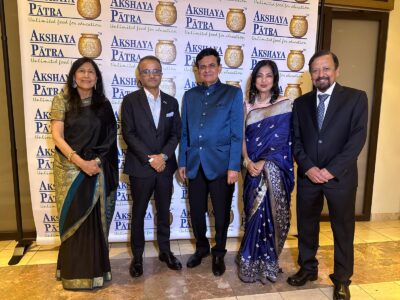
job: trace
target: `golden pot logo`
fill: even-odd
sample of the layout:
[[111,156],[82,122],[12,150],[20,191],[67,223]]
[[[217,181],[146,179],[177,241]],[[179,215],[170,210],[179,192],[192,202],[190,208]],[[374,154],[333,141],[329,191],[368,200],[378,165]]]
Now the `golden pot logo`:
[[83,18],[90,19],[94,19],[98,17],[101,13],[101,5],[100,0],[78,0],[77,3],[77,8],[78,12]]
[[226,24],[229,29],[234,32],[238,32],[242,31],[245,27],[246,23],[246,17],[244,13],[244,9],[232,8],[230,8],[226,18]]
[[173,40],[159,40],[156,45],[155,49],[155,53],[156,57],[158,57],[162,63],[171,63],[175,61],[176,57],[176,47],[174,44]]
[[299,50],[290,50],[290,52],[287,58],[287,65],[290,70],[295,72],[299,71],[304,67],[305,59],[303,53],[303,51]]
[[228,45],[228,47],[225,51],[224,56],[224,60],[227,66],[231,68],[237,68],[241,66],[243,62],[243,51],[241,46],[239,45]]
[[234,220],[234,213],[232,209],[230,212],[230,223],[228,224],[232,224]]
[[308,28],[308,22],[306,18],[306,16],[298,16],[294,15],[291,20],[290,22],[289,29],[290,32],[293,37],[300,38],[304,36],[307,32]]
[[173,97],[175,97],[176,91],[176,85],[173,79],[174,78],[162,78],[160,86],[160,89],[164,92],[168,94]]
[[300,87],[300,84],[287,84],[286,88],[285,89],[284,95],[290,99],[293,100],[301,96],[302,95],[302,91]]
[[81,33],[81,37],[79,38],[78,47],[79,53],[83,56],[88,57],[93,59],[99,57],[102,51],[102,48],[101,41],[98,37],[98,34],[85,33]]
[[226,84],[234,86],[241,88],[240,81],[226,81]]
[[155,14],[156,19],[161,25],[165,25],[168,26],[172,25],[176,22],[177,18],[177,11],[175,5],[174,7],[174,2],[166,1],[159,1],[159,2],[156,7]]

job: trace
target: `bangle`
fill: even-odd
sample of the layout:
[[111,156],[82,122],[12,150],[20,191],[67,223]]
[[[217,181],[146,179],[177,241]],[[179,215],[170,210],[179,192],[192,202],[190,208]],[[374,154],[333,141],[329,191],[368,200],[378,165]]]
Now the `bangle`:
[[77,152],[73,150],[73,151],[70,152],[67,157],[68,161],[71,161],[72,156]]
[[246,169],[248,164],[250,160],[251,159],[246,158],[245,157],[243,161],[243,165]]

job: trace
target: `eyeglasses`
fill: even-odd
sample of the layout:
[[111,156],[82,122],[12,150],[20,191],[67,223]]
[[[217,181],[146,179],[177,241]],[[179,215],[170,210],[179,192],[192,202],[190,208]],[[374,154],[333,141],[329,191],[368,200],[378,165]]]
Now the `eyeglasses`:
[[218,65],[216,64],[210,64],[208,65],[199,65],[198,68],[200,71],[203,71],[207,69],[211,69],[212,70],[218,67]]
[[148,75],[152,74],[153,75],[160,76],[162,73],[163,72],[159,69],[145,69],[140,71],[140,74],[144,75]]

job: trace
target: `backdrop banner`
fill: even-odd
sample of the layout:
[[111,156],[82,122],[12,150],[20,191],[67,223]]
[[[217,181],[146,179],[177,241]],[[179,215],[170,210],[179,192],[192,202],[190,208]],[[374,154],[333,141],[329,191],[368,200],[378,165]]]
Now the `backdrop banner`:
[[[55,202],[53,176],[52,172],[54,148],[51,136],[50,113],[51,102],[54,96],[63,90],[71,64],[80,56],[93,57],[102,71],[106,95],[112,104],[119,127],[118,134],[120,178],[118,189],[118,197],[109,238],[111,242],[129,240],[132,201],[128,177],[122,173],[126,148],[120,129],[120,105],[124,96],[137,89],[136,69],[141,56],[154,55],[161,59],[163,70],[161,89],[181,101],[184,92],[196,85],[196,70],[193,63],[196,56],[203,48],[214,47],[220,55],[223,68],[220,77],[222,82],[238,86],[246,93],[250,73],[259,60],[271,59],[276,62],[280,71],[280,92],[294,99],[301,94],[302,75],[307,69],[306,63],[314,52],[316,42],[318,1],[310,0],[178,0],[172,1],[92,0],[18,0],[20,40],[21,48],[25,122],[30,189],[38,244],[50,244],[59,243],[58,216]],[[187,196],[187,186],[174,179],[174,191],[170,211],[171,239],[187,239],[192,237],[189,206]],[[241,187],[237,185],[232,206],[229,236],[233,237],[241,234],[243,221]],[[155,239],[156,229],[154,200],[150,202],[145,219],[145,235],[147,240]],[[213,212],[209,204],[208,221],[208,235],[213,232]]]

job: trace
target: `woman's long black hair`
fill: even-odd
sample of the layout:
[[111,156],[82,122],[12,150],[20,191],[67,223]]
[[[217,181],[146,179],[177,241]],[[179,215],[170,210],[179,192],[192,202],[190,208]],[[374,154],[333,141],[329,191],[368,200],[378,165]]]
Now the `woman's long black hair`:
[[271,89],[271,95],[270,104],[274,103],[279,96],[280,95],[279,82],[279,73],[278,68],[275,62],[271,60],[260,60],[256,65],[253,70],[251,74],[249,93],[249,103],[253,105],[255,101],[258,94],[258,91],[256,87],[256,82],[257,74],[261,68],[265,66],[269,66],[271,69],[273,76],[273,85]]
[[96,73],[97,79],[96,85],[93,89],[92,100],[92,109],[97,110],[105,101],[104,87],[101,73],[97,65],[93,59],[87,57],[83,57],[76,60],[72,65],[68,75],[67,84],[67,88],[65,92],[68,100],[68,111],[74,112],[78,112],[80,108],[81,104],[81,99],[77,89],[76,84],[74,84],[74,77],[77,70],[85,63],[89,62],[94,68]]

